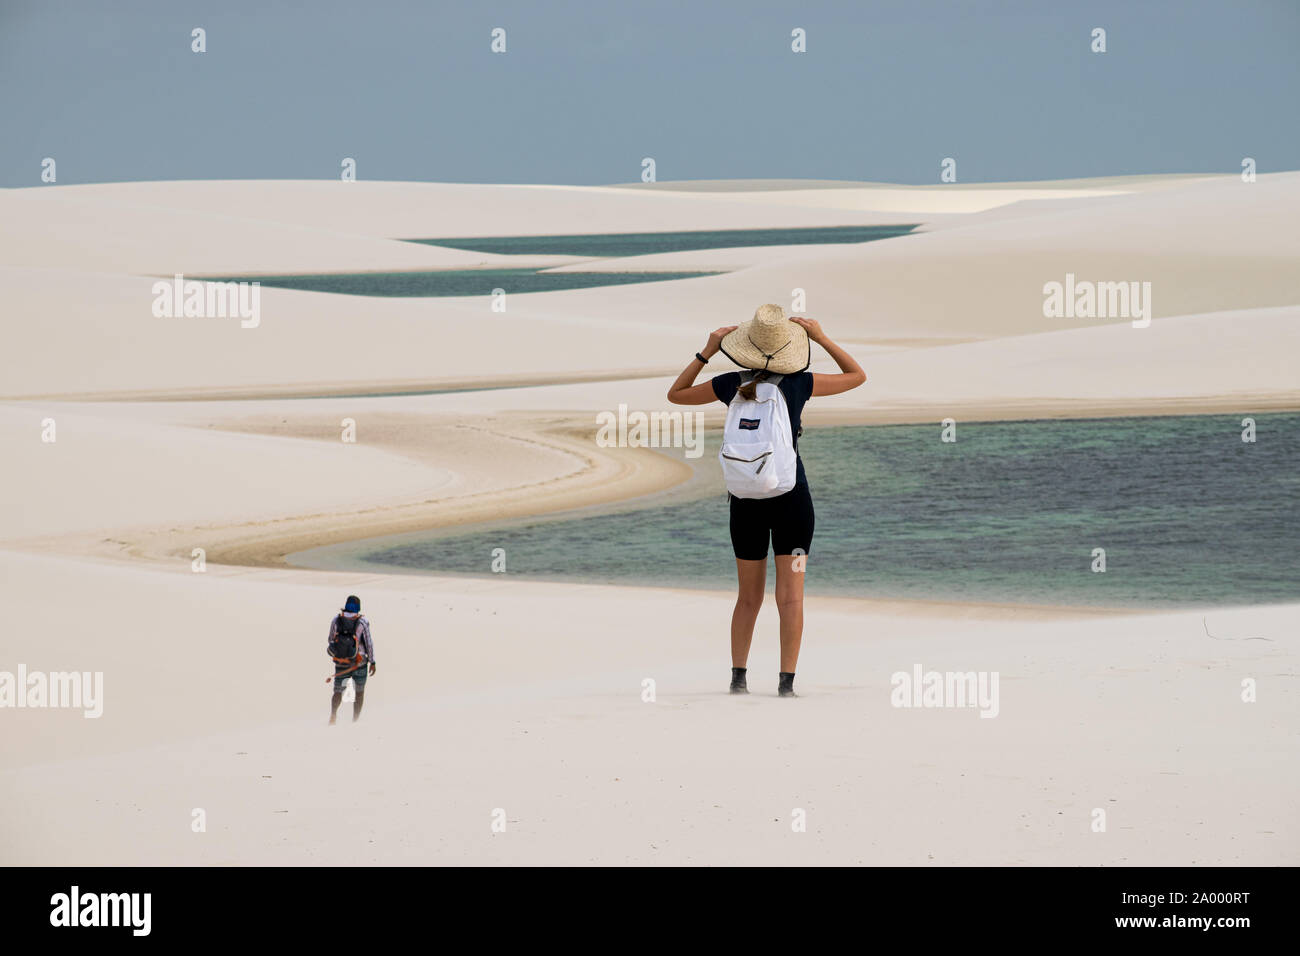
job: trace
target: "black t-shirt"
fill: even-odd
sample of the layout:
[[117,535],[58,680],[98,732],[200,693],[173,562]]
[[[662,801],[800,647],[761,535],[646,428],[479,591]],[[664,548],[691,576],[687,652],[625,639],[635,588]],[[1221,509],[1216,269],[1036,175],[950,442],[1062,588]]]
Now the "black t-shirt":
[[[801,427],[801,414],[804,406],[812,394],[814,378],[811,372],[805,371],[796,374],[784,376],[778,384],[788,408],[795,450],[798,451],[798,438]],[[739,389],[741,382],[741,372],[733,372],[715,376],[711,381],[715,397],[725,405],[729,405]],[[797,467],[796,486],[808,484],[802,459],[797,455]]]

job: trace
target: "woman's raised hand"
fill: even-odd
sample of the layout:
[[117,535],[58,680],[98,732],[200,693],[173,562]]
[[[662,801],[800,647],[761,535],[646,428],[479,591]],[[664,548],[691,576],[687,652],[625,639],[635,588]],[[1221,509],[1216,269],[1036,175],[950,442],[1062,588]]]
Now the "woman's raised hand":
[[791,317],[791,321],[795,322],[806,330],[810,339],[814,342],[821,344],[827,338],[818,321],[812,319],[800,317]]
[[739,327],[734,325],[719,328],[710,333],[708,341],[702,354],[710,358],[720,350],[720,344],[724,337]]

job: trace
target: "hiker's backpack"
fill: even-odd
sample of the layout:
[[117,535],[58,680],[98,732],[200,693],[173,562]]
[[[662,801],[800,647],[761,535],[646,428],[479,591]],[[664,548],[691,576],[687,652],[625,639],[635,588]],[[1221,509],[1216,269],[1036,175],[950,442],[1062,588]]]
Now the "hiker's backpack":
[[[776,497],[793,489],[797,476],[797,460],[787,402],[779,387],[782,375],[771,375],[756,384],[755,400],[747,400],[738,392],[729,403],[719,458],[728,491],[735,497],[753,499]],[[753,380],[758,373],[742,373],[741,386]]]
[[357,630],[359,625],[360,617],[348,618],[340,614],[336,619],[334,638],[330,641],[328,649],[331,656],[338,661],[351,661],[355,660],[358,650]]

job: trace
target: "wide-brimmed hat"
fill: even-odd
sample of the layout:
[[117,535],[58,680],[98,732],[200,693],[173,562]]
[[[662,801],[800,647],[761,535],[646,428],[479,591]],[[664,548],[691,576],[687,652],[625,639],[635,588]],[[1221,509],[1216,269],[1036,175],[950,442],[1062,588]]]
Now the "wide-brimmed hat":
[[768,371],[780,374],[792,374],[806,370],[810,363],[810,344],[806,330],[786,317],[780,305],[764,304],[757,309],[752,320],[744,323],[723,338],[719,349],[735,363],[745,368]]

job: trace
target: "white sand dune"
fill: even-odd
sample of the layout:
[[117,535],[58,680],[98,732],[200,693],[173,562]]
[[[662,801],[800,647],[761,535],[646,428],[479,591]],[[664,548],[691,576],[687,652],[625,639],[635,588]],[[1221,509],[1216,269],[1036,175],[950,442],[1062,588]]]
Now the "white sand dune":
[[[1210,612],[1207,639],[1200,614],[1017,620],[991,612],[954,615],[875,612],[849,602],[813,601],[809,610],[801,700],[776,699],[774,610],[761,617],[752,666],[754,694],[739,702],[724,693],[727,596],[669,591],[278,572],[190,574],[0,554],[5,579],[27,599],[11,610],[11,625],[43,639],[23,656],[30,668],[75,666],[104,672],[104,713],[95,721],[65,710],[7,713],[0,787],[9,805],[2,852],[9,864],[761,864],[765,863],[1173,865],[1294,864],[1299,841],[1293,737],[1300,699],[1293,685],[1298,606]],[[380,663],[361,724],[325,728],[323,629],[331,609],[348,590],[361,592],[374,624]],[[890,676],[918,664],[935,669],[1000,671],[999,716],[987,721],[973,711],[891,708]],[[1260,682],[1260,703],[1241,704],[1238,683],[1248,675]],[[795,809],[807,812],[808,832],[790,830]],[[206,811],[207,832],[190,831],[195,808]],[[1090,831],[1096,808],[1107,812],[1107,832]],[[504,834],[489,829],[497,807],[509,820]],[[656,702],[641,701],[646,678],[655,680]]]
[[[10,349],[35,360],[11,368],[0,388],[3,398],[30,395],[210,395],[220,390],[301,391],[360,391],[573,376],[597,370],[616,344],[598,315],[530,310],[526,296],[509,297],[507,313],[493,313],[489,296],[475,299],[374,298],[271,288],[260,288],[260,321],[246,329],[239,318],[160,318],[153,315],[153,279],[135,276],[28,269],[0,271],[11,315],[24,317],[6,329]],[[626,368],[654,370],[681,353],[673,331],[643,324],[637,331],[662,343],[627,352]]]
[[[766,294],[772,301],[786,301],[795,287],[806,291],[807,311],[847,338],[989,337],[1025,334],[1069,325],[1104,324],[1108,319],[1045,319],[1043,284],[1075,275],[1079,280],[1150,283],[1156,317],[1300,303],[1300,238],[1290,224],[1300,208],[1300,174],[1281,174],[1253,183],[1211,181],[1115,200],[1097,200],[1103,205],[1015,218],[1007,217],[827,251],[818,257],[758,265],[745,271],[711,279],[710,292],[720,299]],[[671,290],[665,290],[664,305],[674,309]]]
[[[1300,407],[1299,173],[1242,182],[1234,177],[1171,177],[969,187],[545,187],[378,183],[143,183],[0,191],[0,287],[7,368],[0,394],[0,438],[9,452],[0,517],[0,567],[8,597],[0,669],[103,671],[103,717],[66,710],[0,710],[0,862],[80,864],[490,863],[1295,864],[1300,858],[1295,760],[1297,605],[1152,614],[907,602],[811,599],[797,702],[775,699],[775,612],[760,618],[748,700],[724,695],[729,595],[684,590],[312,571],[285,567],[286,553],[366,537],[613,503],[694,480],[679,460],[649,450],[597,448],[594,413],[619,407],[665,410],[664,389],[710,330],[804,289],[809,313],[865,362],[867,387],[807,406],[806,424],[1216,412],[1231,416]],[[557,265],[570,259],[497,257],[393,241],[397,238],[895,223],[906,212],[923,222],[918,234],[854,246],[757,247],[572,263],[578,269],[727,267],[729,275],[508,297],[504,315],[486,299],[379,299],[263,288],[260,326],[243,330],[236,319],[156,319],[150,274],[381,270]],[[334,607],[357,592],[374,622],[380,662],[360,725],[326,728],[324,633]],[[1082,279],[1151,281],[1156,319],[1145,329],[1115,318],[1044,319],[1042,285],[1070,271]],[[891,708],[889,676],[913,668],[1000,672],[1000,715]],[[1242,679],[1259,682],[1259,703],[1240,702]],[[808,811],[808,833],[790,832],[795,808]],[[474,384],[518,387],[403,395]],[[510,820],[506,834],[490,832],[495,807]],[[193,809],[207,811],[207,833],[191,831]],[[1106,833],[1090,830],[1096,807],[1108,812]],[[191,570],[194,547],[209,555],[204,573]],[[343,419],[356,422],[356,444],[342,441]],[[657,701],[642,702],[644,679],[656,681]]]
[[[608,187],[379,182],[279,181],[207,181],[97,184],[7,190],[0,193],[34,202],[78,203],[84,209],[101,209],[108,216],[114,208],[179,212],[290,224],[319,231],[387,239],[417,239],[556,234],[580,234],[813,226],[859,225],[871,222],[870,209],[811,207],[785,202],[776,194],[767,202],[751,202],[743,196],[700,197],[695,195],[643,192]],[[880,222],[896,222],[896,209],[882,207]],[[939,212],[941,204],[929,198],[918,206]],[[1001,201],[1012,202],[1018,197],[1008,192]]]
[[[276,275],[321,272],[409,271],[497,266],[512,260],[494,255],[350,233],[339,229],[280,222],[268,218],[242,217],[223,211],[197,211],[75,197],[37,190],[4,190],[0,192],[0,260],[8,267],[49,268],[155,276],[190,275]],[[569,260],[559,257],[538,257],[519,264],[551,264]]]
[[1281,308],[1241,310],[1154,320],[1148,328],[1136,328],[1129,322],[996,339],[929,350],[895,351],[872,360],[873,389],[851,392],[834,405],[842,414],[853,408],[887,415],[889,409],[921,408],[958,410],[1000,405],[1013,417],[1042,417],[1071,407],[1101,411],[1108,407],[1138,413],[1183,405],[1189,411],[1217,406],[1249,412],[1257,400],[1257,410],[1300,406],[1300,379],[1296,373],[1296,360],[1300,355],[1300,305]]
[[[372,506],[393,498],[429,495],[452,482],[455,473],[386,452],[372,441],[358,444],[260,435],[202,428],[190,428],[51,404],[0,406],[0,435],[11,448],[5,494],[0,500],[0,527],[5,538],[25,538],[102,528],[186,522],[258,521],[276,518],[291,510],[333,511],[352,506]],[[367,475],[366,484],[322,480],[322,476],[351,472]],[[46,420],[54,422],[55,442],[39,440]]]
[[[748,266],[723,276],[523,295],[507,292],[506,313],[492,312],[492,299],[381,299],[263,288],[261,326],[245,330],[229,319],[158,319],[152,315],[152,280],[87,269],[11,268],[0,274],[11,314],[25,318],[6,329],[15,353],[44,356],[11,371],[0,396],[211,393],[211,389],[386,389],[519,381],[521,376],[576,377],[584,372],[665,372],[679,365],[684,349],[710,327],[741,321],[762,301],[788,301],[794,289],[805,290],[808,311],[841,340],[864,342],[939,344],[1113,323],[1112,317],[1053,319],[1043,317],[1044,284],[1074,274],[1081,280],[1151,283],[1152,309],[1160,317],[1300,303],[1300,272],[1293,267],[1300,247],[1290,216],[1300,205],[1300,174],[1277,174],[1248,185],[1232,179],[1201,180],[1059,210],[989,219],[860,245],[792,247],[788,255],[765,251],[723,253]],[[159,275],[183,265],[168,233],[143,229],[136,236],[150,239]],[[711,268],[723,263],[716,252],[655,256],[656,265],[678,269]],[[352,256],[351,239],[329,232],[301,252],[306,257]],[[398,246],[450,266],[461,253],[406,243]],[[581,190],[582,196],[628,195],[652,203],[671,194]],[[227,231],[205,240],[200,229],[194,242],[238,246],[244,239]],[[496,200],[518,213],[517,189],[500,186]],[[715,222],[704,204],[693,221],[698,224]],[[23,229],[14,229],[8,242],[21,247]],[[49,200],[5,200],[34,208]],[[91,235],[89,248],[100,250],[103,235]],[[49,258],[36,242],[29,258]]]
[[909,185],[869,181],[759,178],[753,179],[732,179],[664,180],[651,183],[633,182],[612,184],[613,188],[669,192],[738,193],[783,192],[820,189],[870,190],[885,193],[913,191],[976,192],[994,191],[1003,193],[1044,192],[1056,194],[1101,190],[1129,192],[1158,190],[1200,179],[1226,178],[1226,174],[1189,174],[1141,174],[1078,178],[1074,179]]
[[1091,198],[1126,194],[1131,190],[1099,188],[1077,190],[1020,188],[987,189],[969,188],[954,190],[944,186],[924,187],[876,187],[865,188],[764,190],[760,191],[713,193],[694,191],[673,194],[693,197],[701,201],[714,201],[723,195],[732,200],[770,208],[779,207],[899,214],[907,216],[942,214],[965,214],[982,212],[1015,202],[1051,199]]

